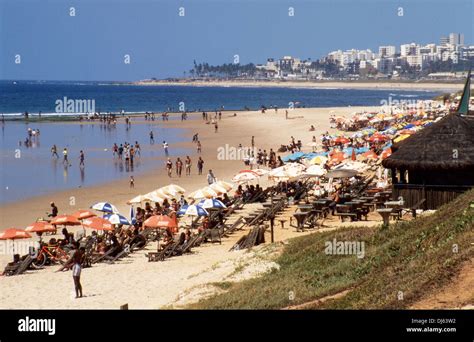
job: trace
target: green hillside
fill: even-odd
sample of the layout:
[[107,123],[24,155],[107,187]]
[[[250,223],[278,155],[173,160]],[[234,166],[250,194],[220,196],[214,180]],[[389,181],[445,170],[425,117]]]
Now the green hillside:
[[[345,296],[308,306],[312,308],[359,309],[395,309],[406,308],[428,293],[448,283],[463,261],[474,258],[474,189],[442,207],[432,215],[418,218],[412,221],[393,224],[388,229],[374,228],[348,228],[331,232],[319,233],[292,239],[276,262],[282,267],[259,278],[232,284],[227,292],[195,304],[190,308],[221,309],[277,309],[309,302],[347,290],[351,290]],[[353,241],[364,242],[365,254],[362,259],[354,255],[326,255],[325,250],[325,242],[334,240],[341,241]]]

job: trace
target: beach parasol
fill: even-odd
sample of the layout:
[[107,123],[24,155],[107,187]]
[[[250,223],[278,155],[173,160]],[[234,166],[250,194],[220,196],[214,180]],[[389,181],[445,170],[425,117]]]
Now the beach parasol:
[[203,207],[195,205],[185,205],[181,207],[177,214],[179,215],[196,216],[208,216],[208,212]]
[[171,193],[179,193],[183,194],[187,191],[185,189],[180,186],[179,186],[175,184],[171,184],[166,186],[163,188],[167,190]]
[[227,193],[228,191],[227,189],[216,183],[214,183],[209,186],[209,187],[218,194],[220,194]]
[[69,215],[60,215],[53,218],[50,223],[53,225],[61,225],[68,226],[81,225],[81,223],[75,216]]
[[318,176],[316,177],[323,176],[326,172],[326,170],[325,169],[318,165],[313,165],[306,169],[307,170],[303,173],[306,175],[311,176]]
[[202,199],[197,205],[201,207],[206,209],[213,208],[222,209],[226,208],[226,205],[224,203],[217,199]]
[[310,160],[310,164],[315,164],[319,165],[324,164],[327,162],[328,158],[324,156],[317,156]]
[[109,231],[113,230],[113,226],[111,222],[109,220],[99,217],[93,217],[86,219],[82,222],[83,226],[96,230],[109,230]]
[[129,225],[131,224],[127,218],[122,215],[118,214],[108,214],[103,217],[107,220],[111,222],[110,223],[117,225]]
[[191,199],[199,200],[205,198],[211,198],[217,196],[217,193],[212,188],[208,187],[204,187],[204,188],[196,190],[188,195],[188,198],[193,198]]
[[325,176],[325,177],[330,178],[348,178],[353,177],[359,173],[355,170],[343,169],[339,169],[341,170],[332,170],[328,172]]
[[380,157],[383,159],[385,159],[389,157],[392,153],[392,152],[391,148],[389,148],[385,149],[381,154]]
[[346,155],[342,152],[336,152],[331,155],[331,162],[342,162],[345,158],[346,160]]
[[92,209],[103,212],[108,213],[117,213],[119,212],[117,208],[113,205],[111,203],[105,202],[100,202],[91,206]]
[[153,228],[161,228],[165,229],[170,228],[177,228],[177,224],[176,220],[168,216],[164,215],[153,215],[143,222],[144,227]]
[[160,203],[161,204],[164,202],[165,198],[158,196],[155,191],[148,193],[142,196],[143,201],[148,201],[156,203]]
[[345,144],[350,142],[350,140],[345,137],[341,136],[336,138],[333,141],[334,144]]
[[79,220],[86,219],[92,217],[97,216],[96,214],[88,210],[79,210],[72,214],[71,215],[75,217]]
[[[24,239],[31,238],[31,235],[23,230],[15,228],[9,228],[0,233],[0,240],[11,240]],[[15,245],[13,245],[13,254],[15,251]]]
[[30,233],[36,233],[39,235],[46,232],[56,232],[56,228],[48,222],[44,221],[37,221],[27,226],[24,231]]
[[232,182],[238,183],[242,183],[249,182],[255,180],[259,178],[258,174],[250,170],[244,170],[242,171],[241,171],[232,178]]
[[228,182],[222,181],[218,181],[212,184],[217,184],[222,187],[226,189],[228,191],[232,190],[234,186],[233,184]]
[[368,159],[378,159],[378,157],[376,153],[374,151],[370,150],[370,151],[363,153],[363,156]]
[[16,228],[9,228],[0,233],[0,240],[13,240],[20,239],[31,238],[31,235],[23,230]]
[[148,200],[144,195],[139,195],[135,197],[128,201],[127,200],[127,204],[137,204],[145,201]]
[[255,170],[251,170],[259,176],[262,176],[267,174],[271,171],[263,169],[262,169],[253,169]]

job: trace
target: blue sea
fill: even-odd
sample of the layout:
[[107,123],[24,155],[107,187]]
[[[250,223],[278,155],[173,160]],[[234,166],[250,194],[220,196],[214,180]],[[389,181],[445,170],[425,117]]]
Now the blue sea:
[[[138,175],[143,172],[163,167],[164,152],[159,142],[166,140],[170,145],[171,156],[182,156],[193,152],[173,146],[187,138],[182,130],[160,127],[159,120],[153,123],[135,124],[129,129],[121,122],[114,129],[98,124],[39,121],[7,121],[0,126],[0,204],[19,200],[33,196],[44,195],[54,191],[77,188]],[[356,106],[363,105],[380,105],[381,100],[428,99],[437,96],[438,92],[379,90],[301,89],[279,88],[244,88],[165,86],[139,86],[92,82],[54,82],[0,81],[0,113],[9,119],[28,111],[32,117],[41,111],[44,116],[55,115],[56,101],[64,99],[94,100],[96,109],[102,112],[156,112],[179,109],[180,102],[184,103],[187,111],[224,109],[239,110],[244,108],[257,109],[263,106],[287,107],[290,101],[302,107]],[[113,159],[111,149],[114,143],[134,142],[139,141],[142,147],[142,156],[135,160],[133,169]],[[65,146],[69,151],[70,165],[65,166],[60,159],[51,158],[50,150],[53,144],[57,145],[59,155]],[[40,135],[29,148],[19,143],[27,137],[27,128],[40,129]],[[86,168],[79,168],[79,150],[84,150],[86,157]],[[150,145],[148,139],[149,130],[154,130],[156,145]]]
[[439,92],[427,91],[420,91],[344,89],[307,89],[260,87],[256,88],[242,87],[205,87],[183,86],[149,86],[119,85],[103,82],[61,82],[15,81],[0,81],[0,113],[7,117],[13,115],[20,115],[26,111],[32,115],[38,114],[41,110],[42,115],[55,114],[57,100],[69,99],[76,100],[94,100],[96,111],[107,112],[144,112],[177,111],[183,103],[186,111],[214,110],[223,108],[228,110],[257,109],[263,105],[268,107],[273,105],[282,108],[288,108],[290,102],[302,107],[354,106],[380,105],[382,100],[408,100],[429,99],[439,94]]

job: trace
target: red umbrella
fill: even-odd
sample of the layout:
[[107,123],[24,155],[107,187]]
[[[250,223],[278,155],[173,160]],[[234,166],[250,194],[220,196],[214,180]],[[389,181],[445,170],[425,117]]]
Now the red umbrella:
[[177,226],[176,220],[168,216],[162,215],[154,215],[144,221],[144,227],[157,228],[165,228],[163,229],[172,228],[176,228]]
[[80,225],[81,223],[77,218],[71,215],[59,215],[52,219],[50,223],[53,225],[72,225],[70,226],[76,225]]
[[26,227],[24,231],[31,233],[35,232],[36,233],[55,232],[56,232],[56,228],[54,226],[47,222],[43,221],[39,221],[33,223]]
[[334,143],[337,144],[345,144],[350,142],[350,140],[342,136],[340,136],[333,140]]
[[13,240],[18,239],[31,238],[31,235],[26,232],[23,230],[15,228],[10,228],[0,233],[0,240]]
[[389,139],[387,136],[382,135],[378,134],[374,134],[374,135],[367,139],[368,141],[373,142],[383,142]]
[[94,212],[87,210],[78,210],[78,211],[72,214],[71,216],[73,216],[79,220],[87,219],[88,218],[97,216]]
[[363,156],[367,158],[377,159],[378,157],[376,153],[374,151],[370,150],[370,151],[364,153]]
[[98,230],[109,230],[109,231],[113,230],[113,225],[107,220],[103,218],[97,217],[92,217],[87,219],[86,219],[82,222],[83,226],[93,229]]
[[392,153],[392,152],[391,148],[387,148],[389,149],[385,149],[381,154],[381,158],[384,159],[388,158]]

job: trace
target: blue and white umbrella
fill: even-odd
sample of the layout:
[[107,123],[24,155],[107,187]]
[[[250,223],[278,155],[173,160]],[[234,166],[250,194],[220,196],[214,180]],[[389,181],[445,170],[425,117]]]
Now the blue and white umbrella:
[[105,220],[106,218],[110,223],[119,225],[130,225],[130,224],[129,220],[125,217],[119,214],[108,214],[104,216]]
[[178,211],[178,215],[198,216],[208,216],[208,212],[202,207],[197,205],[185,205],[181,207],[182,208]]
[[118,209],[113,205],[111,203],[105,202],[100,202],[91,206],[92,209],[108,213],[112,213],[114,214],[119,213]]
[[217,199],[202,199],[197,205],[201,207],[206,209],[211,208],[215,208],[222,209],[226,208],[226,205],[221,201]]

